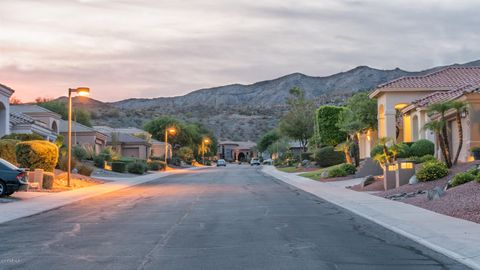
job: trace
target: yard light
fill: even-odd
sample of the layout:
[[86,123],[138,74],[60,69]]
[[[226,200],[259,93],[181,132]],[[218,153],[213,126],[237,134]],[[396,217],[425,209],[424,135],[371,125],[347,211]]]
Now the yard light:
[[72,145],[71,141],[72,137],[71,135],[72,131],[72,93],[76,94],[80,96],[88,96],[91,90],[87,87],[79,87],[77,88],[69,88],[68,91],[68,151],[68,155],[67,153],[68,158],[68,162],[67,169],[68,167],[67,176],[67,186],[70,187],[71,185],[71,160],[72,150],[71,152]]
[[[165,130],[165,151],[164,155],[165,165],[167,165],[167,161],[168,143],[168,134],[170,133],[172,136],[176,134],[177,131],[176,130],[174,127],[167,127]],[[172,150],[173,152],[173,149]]]

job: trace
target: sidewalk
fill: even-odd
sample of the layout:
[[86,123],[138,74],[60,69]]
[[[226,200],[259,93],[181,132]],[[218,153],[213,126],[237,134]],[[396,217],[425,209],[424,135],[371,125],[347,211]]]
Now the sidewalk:
[[452,258],[474,269],[480,269],[480,224],[443,215],[411,205],[393,201],[379,197],[346,189],[351,183],[325,183],[278,171],[272,166],[264,166],[262,170],[265,173],[286,183],[324,199],[391,230],[415,241],[429,248]]
[[165,172],[161,172],[130,178],[97,177],[100,179],[111,180],[104,184],[97,185],[74,190],[55,193],[36,193],[20,192],[12,195],[12,202],[0,204],[0,224],[6,222],[16,219],[36,214],[56,208],[81,200],[111,192],[147,182],[173,174],[186,173],[193,170],[198,170],[198,168],[191,168],[187,169],[182,169]]

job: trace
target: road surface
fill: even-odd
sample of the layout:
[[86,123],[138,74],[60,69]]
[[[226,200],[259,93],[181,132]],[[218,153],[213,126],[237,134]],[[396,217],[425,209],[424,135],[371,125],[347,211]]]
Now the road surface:
[[47,212],[0,225],[0,269],[102,269],[157,269],[161,270],[182,269],[228,270],[237,269],[415,269],[468,269],[463,265],[323,200],[262,174],[259,168],[242,165],[230,165],[225,168],[214,168],[161,178],[151,182],[116,192],[92,198]]

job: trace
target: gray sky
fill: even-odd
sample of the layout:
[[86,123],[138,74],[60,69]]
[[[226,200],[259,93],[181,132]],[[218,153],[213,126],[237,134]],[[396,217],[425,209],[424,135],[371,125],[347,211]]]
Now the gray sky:
[[197,89],[235,83],[249,83],[274,78],[295,72],[300,72],[314,76],[326,76],[362,65],[383,69],[401,68],[408,70],[419,70],[438,65],[467,62],[480,59],[479,15],[480,1],[388,0],[369,1],[351,0],[232,0],[173,1],[155,0],[0,0],[0,82],[17,90],[14,95],[27,102],[38,96],[58,97],[65,94],[67,88],[82,85],[92,87],[92,97],[106,101],[112,101],[132,97],[152,97],[181,95]]

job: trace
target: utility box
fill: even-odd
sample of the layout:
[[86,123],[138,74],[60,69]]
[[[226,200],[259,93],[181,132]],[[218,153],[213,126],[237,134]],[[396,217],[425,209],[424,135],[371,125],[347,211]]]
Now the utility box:
[[398,162],[397,164],[396,177],[396,186],[397,188],[401,186],[409,183],[409,179],[415,174],[415,168],[413,162],[409,162],[405,161],[403,162]]
[[384,171],[384,189],[387,190],[392,189],[396,187],[396,173],[398,165],[399,164],[386,164],[386,167]]

